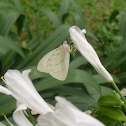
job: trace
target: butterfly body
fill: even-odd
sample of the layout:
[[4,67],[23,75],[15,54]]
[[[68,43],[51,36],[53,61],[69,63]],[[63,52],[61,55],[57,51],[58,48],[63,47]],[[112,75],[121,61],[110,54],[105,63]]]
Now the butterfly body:
[[53,77],[57,79],[62,81],[65,80],[67,75],[69,66],[70,52],[70,48],[66,41],[64,41],[63,45],[62,45],[48,53],[39,61],[37,68],[39,71],[48,73]]

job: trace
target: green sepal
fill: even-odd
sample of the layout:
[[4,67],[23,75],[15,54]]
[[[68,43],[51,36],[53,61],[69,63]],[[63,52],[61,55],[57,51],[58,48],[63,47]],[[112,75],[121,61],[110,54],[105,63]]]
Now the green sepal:
[[108,126],[115,123],[116,121],[104,115],[98,115],[96,118],[106,125],[107,126]]
[[103,96],[98,99],[98,103],[100,106],[109,107],[120,106],[121,105],[123,101],[117,97],[113,95],[106,95],[104,96]]
[[101,107],[100,109],[102,114],[114,120],[119,121],[126,121],[126,117],[123,112],[119,109],[115,107]]

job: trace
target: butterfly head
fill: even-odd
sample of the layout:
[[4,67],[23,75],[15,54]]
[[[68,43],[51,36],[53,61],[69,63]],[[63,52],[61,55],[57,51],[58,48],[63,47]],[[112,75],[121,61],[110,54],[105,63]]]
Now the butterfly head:
[[67,44],[67,41],[64,41],[63,44]]

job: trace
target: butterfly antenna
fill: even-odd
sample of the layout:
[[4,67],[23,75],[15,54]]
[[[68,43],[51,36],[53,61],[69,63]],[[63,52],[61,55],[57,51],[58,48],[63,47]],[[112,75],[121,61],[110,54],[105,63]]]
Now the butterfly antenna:
[[59,34],[62,40],[63,40],[63,39],[60,32],[59,33]]
[[94,101],[93,103],[87,105],[86,110],[87,111],[89,106],[93,106],[93,104],[94,104],[98,101]]

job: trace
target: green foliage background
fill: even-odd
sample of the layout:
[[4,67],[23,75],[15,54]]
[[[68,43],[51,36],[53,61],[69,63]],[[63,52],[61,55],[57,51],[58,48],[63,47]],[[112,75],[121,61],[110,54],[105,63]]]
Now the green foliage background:
[[[112,75],[115,81],[121,88],[125,86],[126,78],[125,80],[126,71],[125,73],[126,68],[125,64],[126,60],[125,54],[126,46],[125,42],[126,24],[125,17],[126,19],[125,6],[125,1],[122,0],[118,1],[112,0],[114,1],[90,0],[84,0],[86,1],[78,0],[62,0],[64,1],[56,0],[55,1],[49,0],[48,2],[42,1],[37,1],[31,0],[27,1],[23,0],[2,0],[0,3],[0,70],[1,77],[8,69],[17,69],[21,71],[28,69],[33,69],[29,76],[33,82],[35,87],[39,92],[42,97],[49,103],[54,105],[55,103],[54,97],[57,95],[63,96],[73,103],[82,110],[84,111],[88,109],[92,110],[98,104],[96,102],[101,95],[107,95],[112,94],[113,89],[110,84],[96,72],[90,64],[81,56],[79,52],[74,52],[71,56],[70,66],[67,78],[65,81],[59,81],[53,78],[48,74],[37,71],[36,68],[38,62],[44,55],[58,46],[61,45],[64,40],[70,41],[68,29],[73,25],[76,25],[82,29],[86,27],[87,33],[86,35],[88,40],[93,46],[95,48],[103,63],[103,64]],[[10,96],[0,94],[0,120],[5,121],[1,113],[5,113],[13,123],[12,117],[12,113],[15,109],[15,100]],[[5,84],[0,80],[1,85]],[[59,36],[59,31],[62,37]]]

